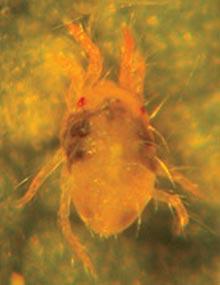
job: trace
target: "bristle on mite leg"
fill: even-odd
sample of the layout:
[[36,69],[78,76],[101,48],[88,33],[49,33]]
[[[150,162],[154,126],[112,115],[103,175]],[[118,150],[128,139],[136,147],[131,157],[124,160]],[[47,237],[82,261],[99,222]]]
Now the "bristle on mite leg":
[[150,117],[150,120],[153,120],[157,115],[160,111],[164,105],[170,97],[170,95],[169,95],[163,99],[160,103],[152,112],[149,117]]
[[[155,158],[158,163],[160,167],[167,176],[174,188],[175,188],[175,184],[174,180],[172,176],[172,174],[169,170],[169,169],[163,161],[157,157],[155,157]],[[159,172],[161,172],[160,169]]]
[[170,151],[169,148],[169,147],[165,139],[161,133],[155,128],[151,125],[150,124],[148,128],[159,138],[166,149],[168,153]]
[[162,190],[156,189],[155,188],[154,197],[152,197],[156,200],[167,203],[169,205],[174,208],[177,216],[177,223],[175,226],[175,230],[176,234],[181,234],[179,233],[183,232],[184,227],[188,224],[189,220],[189,217],[186,209],[178,195],[176,195],[170,194]]

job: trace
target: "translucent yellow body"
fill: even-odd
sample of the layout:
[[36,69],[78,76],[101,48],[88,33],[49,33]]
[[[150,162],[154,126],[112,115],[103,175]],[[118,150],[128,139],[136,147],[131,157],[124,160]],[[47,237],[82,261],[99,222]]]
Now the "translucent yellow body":
[[[95,88],[84,93],[85,99],[91,107],[89,100],[96,103],[96,111],[88,119],[90,126],[90,130],[88,135],[83,137],[81,142],[84,153],[82,157],[73,160],[71,167],[72,179],[72,188],[71,192],[72,200],[79,214],[83,220],[92,230],[101,235],[107,236],[112,234],[116,234],[122,231],[138,218],[146,205],[152,197],[155,181],[155,172],[148,166],[152,164],[154,147],[151,140],[153,139],[152,135],[147,128],[146,121],[140,115],[140,107],[131,100],[133,97],[127,92],[121,89],[114,84],[109,82],[100,82]],[[69,134],[69,143],[71,143],[71,135]],[[67,128],[73,127],[68,123]],[[75,135],[72,140],[77,140]],[[125,100],[129,98],[130,103]],[[83,111],[80,116],[84,116]],[[100,102],[102,103],[97,102],[97,97]]]

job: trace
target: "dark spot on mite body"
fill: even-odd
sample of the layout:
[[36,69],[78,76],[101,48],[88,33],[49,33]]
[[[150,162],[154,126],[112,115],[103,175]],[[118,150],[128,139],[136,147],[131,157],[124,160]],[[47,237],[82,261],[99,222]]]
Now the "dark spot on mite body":
[[133,126],[133,130],[139,141],[139,144],[137,156],[141,163],[154,172],[155,172],[157,168],[157,164],[155,160],[156,150],[156,145],[154,137],[152,131],[150,130],[142,119],[143,118],[134,118],[132,114],[130,114],[123,102],[117,99],[118,100],[107,100],[105,110],[107,119],[110,121],[114,120],[118,120],[120,124],[120,120],[124,120],[124,118],[128,118],[130,115],[130,121]]
[[119,100],[105,100],[104,106],[100,106],[96,111],[92,112],[85,111],[79,112],[75,114],[71,114],[68,118],[65,125],[64,131],[61,135],[61,141],[66,153],[68,165],[71,169],[72,162],[83,161],[87,156],[87,150],[85,144],[85,139],[92,133],[90,119],[95,116],[103,114],[106,118],[110,125],[112,121],[118,121],[118,123],[126,117],[130,116],[130,121],[133,126],[133,130],[139,142],[136,156],[141,162],[144,165],[154,172],[156,171],[156,163],[155,159],[156,151],[156,145],[152,131],[146,126],[142,119],[138,119],[133,117],[129,112],[124,104]]
[[76,141],[69,145],[67,149],[66,150],[66,154],[68,158],[69,163],[72,164],[74,161],[81,160],[84,158],[86,153],[83,147],[81,142],[80,141]]
[[73,162],[76,161],[80,161],[84,159],[86,155],[86,151],[84,145],[84,139],[89,135],[91,131],[90,124],[89,120],[91,115],[89,112],[85,111],[81,112],[76,113],[78,114],[71,114],[67,119],[63,133],[61,135],[61,141],[66,153],[68,163],[68,167],[70,168]]
[[72,127],[70,129],[70,135],[73,137],[77,137],[77,136],[81,138],[87,136],[90,132],[90,127],[89,120],[87,119],[81,119],[73,123]]

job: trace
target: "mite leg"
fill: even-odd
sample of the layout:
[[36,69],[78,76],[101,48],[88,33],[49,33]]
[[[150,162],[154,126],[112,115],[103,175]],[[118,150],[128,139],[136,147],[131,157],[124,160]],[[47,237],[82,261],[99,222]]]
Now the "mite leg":
[[131,32],[128,27],[123,28],[124,40],[122,51],[119,78],[119,83],[123,88],[128,90],[133,93],[140,95],[144,94],[143,93],[144,82],[145,72],[145,64],[144,59],[135,46],[135,42]]
[[78,25],[71,23],[73,24],[68,24],[67,27],[70,33],[86,52],[89,58],[89,64],[86,73],[86,79],[88,84],[92,84],[96,83],[99,79],[100,78],[103,66],[103,60],[100,51],[97,46],[96,46],[85,32],[82,27],[82,26]]
[[155,157],[157,164],[157,169],[156,171],[158,176],[167,176],[173,185],[174,187],[176,182],[178,184],[183,188],[184,191],[188,192],[201,199],[206,199],[204,195],[201,192],[200,194],[199,188],[197,184],[195,184],[191,181],[185,176],[174,168],[170,168],[161,160],[157,157],[156,158]]
[[76,99],[80,96],[83,85],[84,84],[85,72],[84,70],[77,61],[69,58],[62,54],[59,54],[55,59],[58,63],[58,64],[62,66],[69,76],[71,80],[70,86],[66,95],[65,96],[66,105],[68,110],[68,112],[73,112],[73,111],[76,106]]
[[187,211],[178,195],[176,195],[170,194],[162,190],[155,189],[155,191],[153,197],[156,201],[159,201],[167,203],[170,206],[174,208],[176,213],[177,217],[176,229],[175,230],[177,234],[181,233],[186,225],[188,224],[189,219]]
[[201,199],[206,199],[206,198],[199,190],[199,189],[198,185],[189,180],[188,178],[181,173],[175,169],[171,169],[170,172],[172,176],[174,181],[180,185],[183,189],[184,190],[188,192]]
[[36,194],[39,188],[44,182],[51,173],[61,164],[64,159],[64,155],[62,149],[59,149],[55,154],[41,169],[35,177],[32,182],[27,191],[22,198],[19,199],[16,206],[19,208],[22,207],[30,201]]
[[72,185],[68,185],[68,179],[64,179],[62,185],[62,191],[60,205],[58,220],[64,236],[69,243],[77,257],[81,260],[86,269],[95,277],[96,273],[93,265],[89,257],[86,252],[85,248],[80,242],[78,238],[75,234],[73,234],[69,218],[70,213],[71,195],[70,188],[71,190]]

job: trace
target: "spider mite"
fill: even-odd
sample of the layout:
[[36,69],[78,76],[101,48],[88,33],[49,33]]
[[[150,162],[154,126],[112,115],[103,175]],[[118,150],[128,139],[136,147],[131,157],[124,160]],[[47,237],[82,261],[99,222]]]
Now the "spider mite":
[[61,179],[61,198],[58,216],[59,224],[64,236],[78,258],[89,271],[95,276],[95,269],[86,250],[72,229],[69,218],[71,202],[74,205],[80,217],[89,229],[101,236],[109,237],[123,231],[139,218],[150,200],[154,199],[166,203],[175,209],[177,231],[181,232],[188,222],[188,214],[179,196],[155,188],[155,181],[157,176],[167,175],[187,190],[193,192],[195,187],[190,181],[178,172],[168,170],[164,163],[157,157],[155,140],[154,135],[157,131],[151,126],[150,117],[144,107],[144,100],[143,89],[145,73],[145,61],[136,46],[131,31],[127,26],[123,30],[123,40],[119,74],[117,82],[102,78],[103,59],[99,49],[85,32],[82,27],[76,24],[70,24],[66,27],[88,56],[88,66],[86,70],[77,70],[73,64],[69,92],[65,95],[67,109],[60,133],[60,147],[50,161],[45,164],[33,180],[27,192],[18,202],[18,207],[22,207],[35,196],[39,188],[52,171],[62,164],[63,168]]

